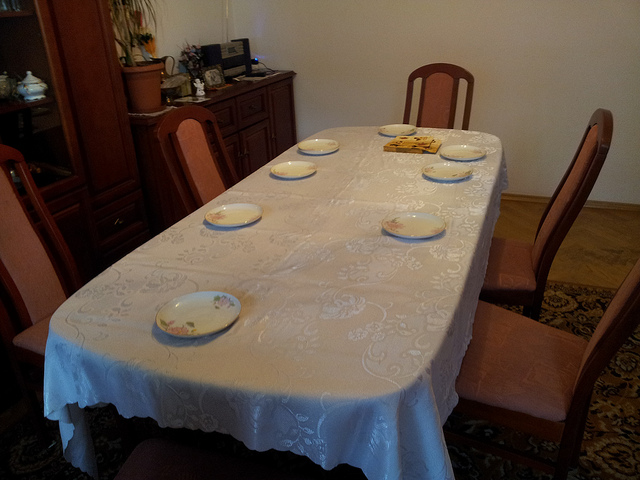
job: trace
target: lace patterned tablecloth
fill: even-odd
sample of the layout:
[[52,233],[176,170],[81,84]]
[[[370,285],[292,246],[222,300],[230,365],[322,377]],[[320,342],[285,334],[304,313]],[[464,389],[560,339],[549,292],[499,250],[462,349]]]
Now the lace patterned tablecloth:
[[[500,140],[492,135],[473,131],[418,129],[418,135],[432,135],[445,145],[468,144],[485,148],[487,157],[466,164],[474,170],[471,179],[456,183],[435,183],[421,175],[423,166],[442,161],[439,155],[384,152],[382,147],[391,139],[379,135],[377,127],[350,127],[325,130],[314,137],[339,141],[339,151],[328,155],[306,156],[292,148],[220,196],[125,257],[83,287],[60,307],[51,321],[45,364],[45,413],[48,418],[59,421],[67,459],[95,476],[95,460],[82,408],[111,402],[123,416],[153,417],[161,426],[227,432],[254,450],[280,449],[305,455],[328,470],[343,462],[362,468],[368,479],[453,478],[441,426],[458,400],[453,386],[468,342],[502,190],[506,187],[506,167]],[[158,308],[176,296],[207,290],[228,292],[238,298],[243,306],[238,321],[221,333],[196,339],[173,338],[154,325]],[[431,239],[409,240],[391,236],[381,229],[381,220],[393,212],[424,211],[444,218],[447,230]],[[229,229],[215,228],[203,220],[206,212],[218,205],[249,202],[263,207],[263,218],[248,227]],[[270,175],[270,166],[289,160],[313,161],[318,172],[304,179],[284,180]]]

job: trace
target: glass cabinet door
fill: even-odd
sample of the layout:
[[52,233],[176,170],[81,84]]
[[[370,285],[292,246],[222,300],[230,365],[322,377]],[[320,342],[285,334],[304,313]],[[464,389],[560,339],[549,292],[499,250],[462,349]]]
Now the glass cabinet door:
[[[37,13],[46,16],[46,12],[37,12],[32,0],[0,0],[0,76],[0,119],[0,142],[18,149],[25,156],[37,185],[41,187],[46,187],[78,174],[77,145],[74,141],[72,120],[64,117],[63,105],[68,104],[64,98],[64,90],[58,88],[56,74],[56,52],[47,49],[43,33],[44,24]],[[27,77],[28,71],[36,78],[35,83],[20,89],[20,82]],[[41,80],[46,86],[38,84],[37,79]]]

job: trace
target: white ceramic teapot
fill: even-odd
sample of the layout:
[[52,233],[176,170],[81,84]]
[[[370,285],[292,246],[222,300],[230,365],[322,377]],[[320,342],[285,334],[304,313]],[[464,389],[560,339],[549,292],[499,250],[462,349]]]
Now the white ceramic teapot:
[[47,90],[48,86],[40,79],[32,75],[32,71],[27,71],[26,77],[18,84],[17,91],[23,96],[25,101],[34,101],[46,98],[44,92]]

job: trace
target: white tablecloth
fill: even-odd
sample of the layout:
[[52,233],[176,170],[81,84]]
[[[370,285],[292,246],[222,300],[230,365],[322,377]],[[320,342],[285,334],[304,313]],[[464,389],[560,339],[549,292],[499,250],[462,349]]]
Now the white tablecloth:
[[[254,450],[288,450],[306,456],[328,470],[343,462],[362,468],[368,479],[453,479],[441,426],[458,400],[453,386],[468,342],[502,190],[506,187],[506,169],[500,140],[490,134],[452,130],[418,129],[443,140],[443,145],[472,144],[488,150],[485,159],[467,163],[475,170],[471,179],[451,184],[430,182],[420,172],[425,165],[442,161],[438,155],[382,152],[389,139],[378,134],[375,126],[328,129],[315,136],[339,141],[340,151],[324,156],[304,156],[293,148],[112,266],[65,302],[52,318],[46,353],[44,393],[46,417],[59,421],[67,459],[95,476],[95,460],[81,408],[106,403],[114,404],[123,416],[153,417],[161,426],[227,432]],[[236,296],[243,306],[239,319],[228,331],[197,339],[173,338],[154,325],[157,309],[176,296],[203,290],[224,291]],[[440,215],[446,222],[446,232],[427,240],[405,240],[385,234],[380,221],[392,212],[419,211]],[[206,210],[228,203],[256,203],[265,209],[261,221],[241,229],[216,229],[203,221]],[[289,160],[312,160],[319,168],[313,176],[297,180],[282,180],[269,175],[270,165]]]

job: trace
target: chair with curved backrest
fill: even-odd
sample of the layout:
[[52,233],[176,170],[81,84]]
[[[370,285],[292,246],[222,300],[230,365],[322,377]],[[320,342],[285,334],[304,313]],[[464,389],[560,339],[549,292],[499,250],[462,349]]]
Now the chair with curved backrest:
[[582,140],[574,157],[542,215],[533,244],[518,240],[495,237],[492,240],[486,274],[480,297],[487,302],[514,305],[521,305],[525,307],[524,313],[532,318],[538,318],[549,271],[554,258],[561,244],[586,201],[598,176],[607,155],[611,141],[613,126],[612,114],[609,110],[599,109],[592,115]]
[[185,209],[189,213],[205,204],[239,181],[239,177],[228,155],[215,115],[206,108],[195,106],[185,106],[173,110],[162,119],[157,130],[157,135],[167,167],[175,183],[176,189]]
[[468,130],[473,95],[474,81],[473,75],[464,68],[449,63],[436,63],[420,67],[411,73],[408,80],[403,122],[407,124],[411,123],[411,112],[413,100],[413,87],[416,80],[421,79],[420,94],[417,117],[415,125],[419,127],[454,128],[456,109],[458,101],[458,92],[461,78],[467,82],[464,110],[461,129]]
[[[73,258],[31,175],[22,155],[18,150],[0,144],[0,210],[2,214],[2,226],[0,233],[0,320],[1,334],[21,386],[24,390],[35,414],[41,408],[33,392],[42,389],[41,369],[44,365],[44,356],[50,317],[69,295],[81,286],[81,280]],[[37,227],[28,212],[26,201],[38,218]],[[11,171],[19,178],[20,192],[12,178]]]
[[508,451],[493,444],[488,448],[484,443],[460,433],[447,431],[446,436],[454,442],[466,443],[550,472],[555,471],[555,480],[565,479],[569,468],[577,463],[594,384],[602,371],[640,323],[640,259],[632,269],[618,290],[589,341],[491,304],[480,302],[475,315],[472,339],[464,358],[455,387],[460,399],[455,411],[475,419],[480,418],[518,430],[550,441],[559,442],[559,451],[555,463],[545,462],[520,452]]

